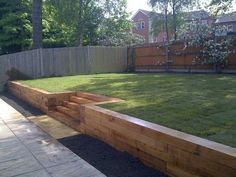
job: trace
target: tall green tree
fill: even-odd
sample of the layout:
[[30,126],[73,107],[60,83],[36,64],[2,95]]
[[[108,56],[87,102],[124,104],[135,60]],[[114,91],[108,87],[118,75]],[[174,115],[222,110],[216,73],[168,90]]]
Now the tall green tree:
[[32,11],[32,15],[33,31],[33,48],[35,49],[42,48],[42,0],[33,0]]
[[131,20],[129,19],[130,15],[127,11],[127,0],[107,0],[103,8],[104,17],[98,29],[98,43],[101,45],[110,45],[114,46],[127,45],[133,45],[138,43],[142,43],[144,41],[142,37],[130,33],[130,29],[134,26]]
[[[178,36],[177,37],[178,31],[178,27],[182,25],[180,24],[183,23],[182,17],[183,11],[191,7],[192,7],[198,3],[198,0],[149,0],[149,2],[154,9],[154,10],[156,9],[160,11],[164,14],[166,13],[167,15],[163,17],[167,19],[163,21],[167,23],[167,24],[164,25],[168,27],[168,32],[170,28],[172,29],[174,36],[174,40],[176,40]],[[153,21],[156,22],[154,21],[158,22],[158,19],[157,19]],[[168,15],[171,14],[171,16]],[[154,25],[155,27],[155,22]]]
[[103,15],[101,6],[98,0],[49,0],[51,4],[55,7],[56,7],[57,13],[57,20],[61,22],[60,23],[64,24],[73,28],[73,35],[75,36],[77,45],[82,45],[88,42],[88,38],[94,34],[100,22]]
[[127,8],[127,0],[64,0],[48,0],[49,4],[50,4],[55,8],[56,12],[56,17],[54,21],[58,22],[63,29],[66,39],[70,40],[71,45],[111,45],[115,46],[120,45],[127,45],[142,41],[139,36],[133,35],[129,33],[130,29],[132,28],[132,24],[129,18],[130,14],[126,12]]
[[43,37],[43,47],[48,48],[59,47],[72,46],[73,44],[73,25],[67,25],[59,20],[57,18],[57,9],[48,1],[44,1],[43,9],[42,10],[43,12],[42,17]]
[[28,49],[31,45],[32,42],[31,37],[32,28],[31,23],[31,4],[30,0],[19,0],[15,1],[11,0],[1,0],[0,3],[0,53],[3,54],[11,53],[15,52],[19,52],[23,50]]

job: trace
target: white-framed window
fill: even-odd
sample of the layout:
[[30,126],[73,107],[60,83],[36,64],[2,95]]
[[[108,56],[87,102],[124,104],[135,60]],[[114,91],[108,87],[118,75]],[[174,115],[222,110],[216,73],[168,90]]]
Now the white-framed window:
[[228,25],[227,28],[228,33],[229,32],[233,32],[233,25]]
[[143,21],[138,21],[140,22],[136,22],[136,29],[145,29],[145,22]]

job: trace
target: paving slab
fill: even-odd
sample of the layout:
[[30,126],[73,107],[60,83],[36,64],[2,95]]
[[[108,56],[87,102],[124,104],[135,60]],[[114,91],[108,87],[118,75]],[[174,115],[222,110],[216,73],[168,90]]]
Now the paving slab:
[[72,162],[57,166],[52,167],[47,169],[52,176],[59,177],[68,177],[66,176],[75,177],[81,177],[79,176],[88,177],[93,177],[97,175],[99,175],[99,177],[105,177],[105,175],[97,172],[99,171],[94,168],[92,168],[90,167],[92,166],[87,163],[82,163],[82,166],[81,164],[81,160],[77,160],[73,162]]
[[[0,99],[0,169],[0,177],[10,177],[14,176],[27,177],[55,177],[60,176],[73,177],[106,176],[61,144],[54,138],[49,135],[39,127],[27,119],[4,101]],[[64,137],[65,133],[79,134],[74,131],[67,129],[64,133],[59,135]],[[60,128],[63,126],[59,126]]]
[[49,134],[56,139],[58,139],[71,136],[77,135],[80,133],[76,131],[67,126],[60,122],[52,118],[47,115],[42,115],[38,116],[31,116],[26,118],[32,121],[32,122],[38,126],[43,130]]
[[18,177],[53,177],[44,169],[35,171],[27,173],[26,173],[19,175],[15,176]]
[[29,153],[27,155],[23,157],[17,158],[3,162],[0,163],[0,177],[10,177],[15,176],[20,174],[29,172],[41,169],[43,168],[41,164],[39,164],[37,160]]

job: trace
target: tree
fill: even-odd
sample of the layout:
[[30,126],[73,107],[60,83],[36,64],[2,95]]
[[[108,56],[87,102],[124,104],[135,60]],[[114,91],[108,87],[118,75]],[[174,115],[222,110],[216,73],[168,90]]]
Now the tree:
[[100,22],[103,15],[101,5],[99,0],[49,0],[52,5],[56,8],[57,12],[57,18],[56,18],[59,23],[64,24],[73,28],[73,35],[75,36],[77,45],[82,46],[80,45],[86,44],[89,40],[90,36],[93,36]]
[[132,23],[129,19],[130,14],[126,12],[127,6],[127,0],[62,0],[48,0],[48,3],[53,6],[56,11],[55,21],[62,27],[65,32],[63,33],[64,37],[68,36],[65,38],[70,40],[70,45],[110,45],[116,46],[119,45],[129,45],[143,40],[139,36],[130,34],[129,32],[132,27]]
[[149,2],[151,5],[154,11],[156,9],[161,11],[161,14],[163,15],[164,21],[163,19],[164,23],[164,27],[166,34],[166,40],[168,44],[169,42],[169,35],[168,20],[168,7],[169,1],[167,0],[149,0]]
[[190,41],[191,46],[199,47],[200,49],[200,55],[193,60],[193,64],[199,64],[203,65],[206,64],[210,64],[214,66],[215,70],[215,72],[220,72],[220,68],[228,63],[227,58],[227,57],[234,52],[232,48],[233,41],[231,39],[227,39],[227,37],[217,39],[217,38],[216,34],[221,33],[223,32],[221,31],[225,31],[224,27],[217,27],[213,28],[203,25],[197,25],[195,29],[195,33],[192,38],[191,43]]
[[32,10],[32,14],[33,30],[33,48],[35,49],[42,48],[42,0],[33,0]]
[[[166,14],[163,18],[167,18],[165,21],[165,26],[169,26],[170,27],[173,29],[174,39],[175,41],[177,38],[177,31],[178,31],[177,27],[180,26],[181,22],[183,23],[183,20],[181,20],[182,15],[182,11],[197,4],[198,2],[198,0],[149,0],[149,2],[154,9],[156,8]],[[171,19],[170,17],[168,18],[168,17],[170,13],[172,14],[172,20],[167,20],[170,19]],[[156,21],[158,20],[154,20],[154,22]],[[154,24],[155,26],[155,23]]]
[[57,47],[73,46],[73,25],[67,25],[59,20],[57,18],[57,9],[48,1],[44,1],[43,9],[42,10],[43,12],[42,17],[43,37],[43,47],[47,48],[50,47],[50,48]]
[[130,34],[130,30],[133,26],[132,22],[129,18],[130,14],[126,12],[127,8],[127,0],[107,0],[103,7],[104,17],[98,29],[98,44],[103,45],[121,46],[124,45],[134,45],[140,43],[144,41],[142,37],[138,35]]
[[219,15],[217,14],[224,12],[228,10],[233,6],[231,5],[236,3],[236,1],[234,0],[211,0],[209,4],[209,7],[213,8],[215,10],[213,10],[215,15]]
[[1,49],[0,53],[3,54],[11,53],[15,52],[19,52],[23,50],[28,49],[31,45],[31,34],[32,30],[31,21],[31,5],[30,0],[21,0],[13,1],[5,0],[1,0],[0,3],[0,49]]

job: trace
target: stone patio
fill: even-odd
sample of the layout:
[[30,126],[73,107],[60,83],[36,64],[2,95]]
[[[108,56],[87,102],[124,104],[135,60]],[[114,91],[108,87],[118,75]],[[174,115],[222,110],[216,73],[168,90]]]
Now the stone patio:
[[[96,169],[78,156],[61,144],[54,138],[45,132],[35,124],[31,122],[1,99],[0,100],[0,177],[10,177],[14,176],[27,177],[74,177],[101,177],[106,176]],[[70,134],[70,132],[67,128],[66,132]],[[73,134],[77,134],[74,131]]]

